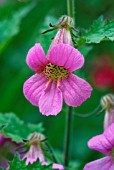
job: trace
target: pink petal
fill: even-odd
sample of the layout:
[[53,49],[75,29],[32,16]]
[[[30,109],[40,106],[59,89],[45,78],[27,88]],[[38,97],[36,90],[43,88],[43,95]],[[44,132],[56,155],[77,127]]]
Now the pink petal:
[[43,162],[42,163],[43,166],[48,166],[50,164],[45,161]]
[[0,134],[0,147],[2,147],[4,145],[5,141],[4,135],[2,134]]
[[53,169],[64,170],[64,169],[63,165],[54,163],[52,167]]
[[73,71],[82,67],[84,63],[84,58],[79,51],[70,45],[68,44],[58,44],[51,48],[50,52],[49,50],[48,58],[50,61],[52,63],[59,66],[63,66],[65,68],[69,70],[69,72],[73,72]]
[[30,164],[28,163],[33,164],[35,162],[37,162],[35,161],[39,158],[38,155],[37,147],[35,145],[31,145],[29,151],[24,155],[23,159],[26,158],[27,158],[26,161],[26,165]]
[[102,134],[103,135],[99,135],[95,137],[93,137],[93,138],[89,140],[88,144],[89,148],[94,149],[92,150],[96,150],[105,154],[109,155],[110,153],[111,148],[113,147],[110,142],[106,139],[104,135]]
[[107,110],[105,114],[104,121],[104,130],[108,128],[113,122],[114,124],[114,107],[109,108],[111,109],[107,109]]
[[66,105],[72,106],[74,107],[79,106],[86,100],[88,99],[86,98],[89,98],[91,94],[92,88],[86,81],[78,77],[73,74],[70,74],[68,78],[63,78],[61,81],[61,87],[60,85],[61,90],[63,93],[63,97],[65,101],[68,104]]
[[109,170],[114,170],[114,161],[113,163]]
[[110,144],[114,147],[114,123],[112,123],[104,132],[104,134],[103,134]]
[[45,162],[46,164],[45,160],[44,155],[41,149],[40,148],[38,149],[37,147],[38,151],[38,155],[40,162],[44,163]]
[[34,44],[36,45],[32,47],[29,51],[27,56],[26,61],[30,68],[37,72],[38,71],[40,71],[41,70],[43,66],[45,66],[48,62],[47,58],[46,58],[43,50],[40,44],[36,43],[38,44]]
[[31,145],[30,150],[24,155],[23,159],[26,158],[28,158],[26,160],[26,164],[27,166],[30,162],[31,164],[35,162],[36,162],[37,159],[39,159],[41,163],[45,162],[45,160],[42,150],[35,145]]
[[56,115],[61,111],[62,107],[62,93],[58,87],[57,88],[57,83],[58,82],[54,81],[52,82],[51,82],[42,94],[40,98],[39,104],[40,112],[45,115],[47,116],[50,115]]
[[33,105],[38,106],[39,104],[39,99],[42,93],[45,88],[46,84],[48,81],[44,75],[42,74],[36,74],[34,75],[27,80],[24,84],[23,91],[25,96]]
[[99,159],[95,161],[91,162],[87,164],[86,164],[83,170],[111,170],[110,167],[111,169],[112,162],[110,157],[108,155],[107,157]]
[[6,158],[2,158],[1,156],[0,161],[0,169],[1,169],[5,168],[3,169],[8,170],[9,169],[9,165],[8,162],[9,162]]

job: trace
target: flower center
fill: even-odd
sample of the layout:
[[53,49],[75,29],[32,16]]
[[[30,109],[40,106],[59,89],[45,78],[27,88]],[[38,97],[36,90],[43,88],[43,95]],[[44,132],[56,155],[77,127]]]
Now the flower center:
[[114,148],[112,148],[111,152],[111,156],[114,160]]
[[69,73],[68,70],[63,67],[64,66],[58,66],[50,63],[46,65],[43,72],[44,72],[47,77],[53,79],[51,80],[58,79],[59,79],[63,77],[67,77]]

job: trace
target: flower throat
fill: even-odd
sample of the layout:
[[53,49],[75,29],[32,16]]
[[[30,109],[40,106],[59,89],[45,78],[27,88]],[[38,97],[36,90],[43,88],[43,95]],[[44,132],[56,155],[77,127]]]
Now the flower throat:
[[43,72],[44,72],[47,77],[53,79],[51,80],[58,79],[59,79],[63,77],[67,77],[69,73],[68,70],[63,67],[64,66],[58,66],[50,63],[46,65]]

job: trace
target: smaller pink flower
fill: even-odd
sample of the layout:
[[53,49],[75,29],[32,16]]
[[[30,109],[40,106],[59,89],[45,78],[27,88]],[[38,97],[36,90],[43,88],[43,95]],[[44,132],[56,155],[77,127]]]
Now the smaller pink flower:
[[64,169],[63,165],[54,163],[52,167],[53,169],[64,170]]
[[104,110],[105,110],[104,123],[104,129],[105,129],[110,125],[113,123],[114,123],[114,95],[112,94],[108,94],[104,96],[103,96],[101,100],[101,104]]
[[85,165],[84,170],[114,170],[114,123],[108,127],[104,132],[103,134],[97,136],[92,138],[88,143],[89,148],[94,149],[92,150],[96,150],[104,154],[106,154],[106,157],[99,159],[95,161],[89,163]]
[[[64,170],[64,166],[60,164],[54,163],[52,165],[52,169],[63,170]],[[44,166],[48,166],[50,164],[46,162],[43,162],[42,165]]]
[[[3,134],[0,134],[0,168],[5,168],[6,170],[9,169],[9,165],[8,162],[12,160],[9,159],[13,159],[14,155],[16,154],[16,149],[21,145],[16,143],[17,142],[13,142],[11,138],[5,138]],[[12,158],[10,158],[11,156]],[[9,156],[10,154],[10,157]]]
[[[26,148],[26,147],[29,148],[27,152],[25,151],[24,154],[22,149],[22,155],[20,151],[20,159],[26,159],[26,165],[30,164],[29,163],[31,164],[37,161],[38,158],[41,163],[45,162],[44,153],[43,155],[42,147],[43,145],[42,140],[44,140],[44,136],[41,134],[35,132],[30,138],[25,145],[25,150]],[[21,152],[21,148],[24,149],[24,146],[23,146],[19,149]]]
[[[28,151],[27,152],[22,150],[22,155],[20,151],[20,158],[21,160],[26,159],[26,165],[30,164],[28,163],[32,164],[38,160],[41,162],[42,166],[46,166],[51,165],[48,162],[47,163],[43,152],[44,146],[45,148],[44,143],[45,139],[43,135],[35,132],[30,138],[27,142],[27,144],[25,144],[25,149],[29,147]],[[52,166],[53,169],[64,170],[64,167],[63,166],[59,164],[53,163]],[[24,149],[24,146],[23,146],[19,149],[21,152],[21,149]]]
[[45,160],[44,155],[40,147],[37,146],[33,144],[32,146],[31,144],[29,151],[24,155],[23,159],[26,158],[26,165],[28,165],[30,163],[31,164],[37,161],[38,158],[40,162],[44,162]]
[[48,55],[46,58],[43,50],[40,44],[35,44],[35,46],[30,49],[28,53],[26,61],[30,68],[34,70],[36,74],[29,78],[24,84],[23,91],[26,98],[34,105],[39,107],[41,113],[47,116],[52,115],[57,115],[61,110],[62,108],[63,98],[67,105],[75,107],[79,106],[86,100],[90,97],[92,89],[90,85],[84,80],[73,74],[72,72],[82,67],[84,63],[84,58],[77,49],[68,44],[59,44],[55,45],[49,50]]

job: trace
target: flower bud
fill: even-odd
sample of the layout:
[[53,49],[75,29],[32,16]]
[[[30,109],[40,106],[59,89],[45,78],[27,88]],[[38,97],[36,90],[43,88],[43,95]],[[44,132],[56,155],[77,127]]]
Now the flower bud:
[[61,17],[58,23],[59,24],[57,24],[52,27],[56,27],[59,26],[59,29],[53,40],[51,44],[51,47],[57,44],[63,43],[66,44],[71,44],[72,46],[72,40],[71,36],[70,29],[73,24],[73,22],[72,18],[71,18],[68,16],[64,16],[62,17]]
[[72,30],[77,31],[73,26],[73,22],[72,18],[71,18],[68,16],[62,16],[59,20],[57,24],[54,25],[50,24],[51,29],[44,31],[43,34],[47,33],[48,32],[52,31],[56,29],[59,29],[57,33],[52,41],[51,46],[50,44],[50,48],[49,50],[54,46],[61,43],[68,44],[72,45],[72,38],[71,36]]
[[[16,153],[17,153],[16,150],[21,144],[22,143],[17,143],[11,140],[13,139],[9,138],[5,138],[4,134],[0,134],[0,169],[3,168],[5,168],[7,170],[9,167],[9,162],[12,161]],[[0,128],[3,128],[4,124],[3,126]]]
[[101,100],[101,104],[105,111],[104,124],[104,129],[105,129],[110,125],[113,123],[114,123],[114,95],[112,94],[108,94],[104,96]]

